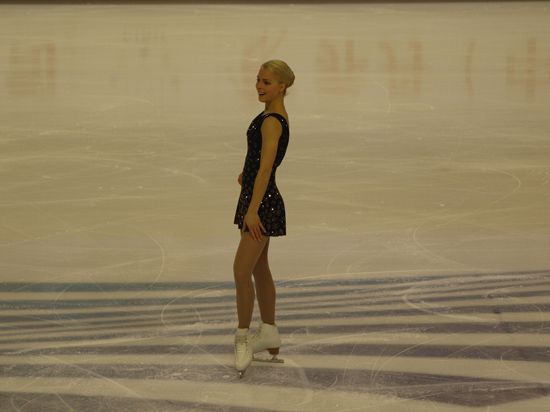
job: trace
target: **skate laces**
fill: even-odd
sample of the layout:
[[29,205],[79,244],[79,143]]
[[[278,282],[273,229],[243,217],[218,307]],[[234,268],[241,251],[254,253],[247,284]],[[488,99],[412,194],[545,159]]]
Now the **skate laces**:
[[248,338],[247,334],[242,336],[235,336],[235,350],[238,352],[245,352],[247,348]]

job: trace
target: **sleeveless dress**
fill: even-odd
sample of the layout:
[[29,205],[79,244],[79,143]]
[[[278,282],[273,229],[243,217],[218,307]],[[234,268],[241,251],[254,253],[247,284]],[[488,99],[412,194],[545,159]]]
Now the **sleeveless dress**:
[[247,131],[247,151],[243,171],[241,192],[238,201],[235,215],[234,222],[242,230],[244,217],[247,213],[252,196],[255,179],[259,170],[262,144],[261,125],[266,118],[271,116],[276,118],[281,123],[282,129],[282,133],[279,139],[276,156],[272,169],[270,178],[262,201],[259,206],[258,213],[260,219],[266,230],[264,235],[269,236],[281,236],[286,235],[286,222],[285,209],[283,199],[277,187],[275,177],[277,168],[281,163],[285,155],[289,141],[289,127],[285,117],[277,113],[270,113],[264,114],[263,112],[253,119]]

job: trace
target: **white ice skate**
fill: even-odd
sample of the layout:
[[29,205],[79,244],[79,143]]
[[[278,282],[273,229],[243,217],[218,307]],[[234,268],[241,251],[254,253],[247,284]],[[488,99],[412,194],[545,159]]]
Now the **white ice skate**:
[[254,354],[267,350],[271,354],[271,359],[265,359],[254,356],[253,360],[261,362],[283,363],[285,361],[278,358],[279,350],[281,342],[277,326],[261,322],[258,330],[250,339],[250,343],[251,349]]
[[246,370],[249,366],[253,359],[253,355],[250,344],[248,334],[244,334],[237,332],[235,336],[235,344],[234,348],[235,352],[235,366],[239,374],[239,378],[242,378]]

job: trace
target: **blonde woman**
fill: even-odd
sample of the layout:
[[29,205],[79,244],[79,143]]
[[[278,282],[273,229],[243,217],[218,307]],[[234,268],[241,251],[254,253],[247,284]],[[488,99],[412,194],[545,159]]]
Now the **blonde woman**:
[[[265,104],[264,111],[252,120],[247,132],[247,152],[243,170],[238,179],[241,189],[234,222],[240,228],[240,241],[233,265],[236,291],[238,326],[235,336],[235,366],[241,378],[252,361],[254,353],[268,350],[275,362],[281,342],[275,320],[275,311],[276,291],[268,261],[268,252],[270,237],[286,235],[286,224],[284,203],[275,181],[276,170],[283,160],[289,141],[289,128],[288,115],[284,103],[287,89],[294,83],[294,74],[285,62],[278,60],[270,60],[262,65],[257,76],[256,87],[259,101]],[[248,334],[256,295],[260,309],[261,321],[258,331],[253,335]]]

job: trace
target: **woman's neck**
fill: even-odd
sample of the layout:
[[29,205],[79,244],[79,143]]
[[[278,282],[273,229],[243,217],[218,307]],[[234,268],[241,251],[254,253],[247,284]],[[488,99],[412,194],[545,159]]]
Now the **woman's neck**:
[[276,112],[280,112],[284,113],[286,111],[285,108],[284,104],[281,100],[281,102],[276,102],[266,103],[264,112],[267,113]]

